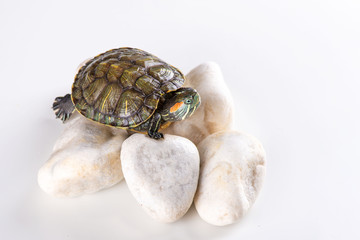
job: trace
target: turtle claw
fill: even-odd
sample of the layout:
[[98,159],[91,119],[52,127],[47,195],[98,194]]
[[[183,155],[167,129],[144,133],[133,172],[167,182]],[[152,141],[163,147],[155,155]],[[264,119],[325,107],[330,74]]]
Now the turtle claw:
[[56,118],[58,118],[63,122],[65,122],[69,117],[69,115],[65,113],[64,112],[62,109],[57,108],[55,111]]
[[62,120],[62,122],[64,122],[69,119],[71,115],[75,108],[71,100],[71,98],[70,94],[68,94],[63,97],[59,97],[55,98],[52,108],[54,110],[56,117]]
[[[55,98],[55,102],[60,102],[66,95],[63,97],[57,97]],[[68,94],[67,93],[67,95],[68,95]]]
[[156,137],[156,139],[161,139],[162,138],[163,140],[164,136],[162,133],[157,132]]
[[158,132],[154,132],[152,133],[148,133],[148,135],[149,137],[157,140],[165,137],[164,136],[162,133]]

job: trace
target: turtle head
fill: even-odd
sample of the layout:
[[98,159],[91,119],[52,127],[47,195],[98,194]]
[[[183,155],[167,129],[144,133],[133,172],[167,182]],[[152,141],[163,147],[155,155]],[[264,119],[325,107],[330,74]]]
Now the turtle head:
[[200,105],[200,96],[195,89],[189,88],[179,88],[178,90],[164,94],[165,101],[162,108],[160,112],[163,120],[171,122],[183,120],[191,116]]

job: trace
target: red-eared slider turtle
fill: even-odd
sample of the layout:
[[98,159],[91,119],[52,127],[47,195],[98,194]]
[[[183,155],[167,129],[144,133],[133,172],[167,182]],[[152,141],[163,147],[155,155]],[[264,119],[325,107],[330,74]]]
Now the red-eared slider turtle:
[[200,103],[200,97],[196,90],[191,88],[180,88],[185,80],[184,75],[176,68],[166,63],[155,56],[142,50],[131,48],[120,48],[111,50],[101,54],[86,62],[84,66],[79,69],[74,81],[71,94],[56,98],[53,104],[53,108],[57,117],[63,121],[67,120],[75,109],[83,116],[99,123],[119,128],[146,133],[152,138],[157,139],[164,137],[158,131],[160,127],[165,127],[171,122],[183,120],[192,115]]

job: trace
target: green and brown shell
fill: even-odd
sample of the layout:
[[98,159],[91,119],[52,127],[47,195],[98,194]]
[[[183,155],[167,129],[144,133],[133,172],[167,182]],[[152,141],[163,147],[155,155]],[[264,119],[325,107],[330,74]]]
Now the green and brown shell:
[[76,76],[72,89],[72,100],[78,112],[84,116],[100,123],[123,128],[133,128],[147,121],[153,114],[157,108],[161,96],[167,92],[176,90],[182,86],[185,80],[183,74],[177,69],[161,60],[155,56],[142,50],[131,48],[121,48],[108,51],[95,57],[87,62],[79,71]]

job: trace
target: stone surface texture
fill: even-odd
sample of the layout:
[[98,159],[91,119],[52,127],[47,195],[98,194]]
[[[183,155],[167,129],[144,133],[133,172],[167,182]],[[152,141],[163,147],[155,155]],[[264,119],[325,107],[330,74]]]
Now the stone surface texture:
[[145,135],[141,134],[134,134],[124,141],[121,152],[121,158],[124,176],[127,184],[134,197],[147,213],[153,218],[161,222],[172,222],[177,220],[183,216],[192,204],[198,181],[199,171],[199,155],[196,146],[190,141],[182,137],[166,134],[163,139],[159,140],[151,139]]
[[49,160],[41,167],[38,173],[38,182],[41,188],[47,193],[59,197],[72,197],[81,195],[87,193],[92,193],[111,186],[117,183],[123,179],[121,163],[119,156],[122,143],[128,135],[124,130],[110,128],[91,121],[87,119],[75,112],[71,118],[67,121],[64,131],[56,142]]
[[198,145],[201,161],[201,166],[198,189],[194,201],[197,210],[202,219],[211,224],[221,226],[233,223],[245,215],[254,202],[261,188],[265,174],[265,152],[260,142],[255,138],[246,134],[233,131],[224,131],[209,136]]
[[233,124],[233,112],[234,106],[231,94],[223,78],[220,67],[215,62],[208,62],[198,66],[186,75],[185,87],[191,87],[196,89],[199,93],[201,97],[201,104],[191,117],[183,121],[176,122],[172,124],[162,132],[185,137],[191,140],[196,145],[208,135],[221,131],[231,129]]

